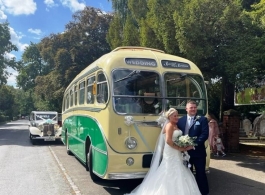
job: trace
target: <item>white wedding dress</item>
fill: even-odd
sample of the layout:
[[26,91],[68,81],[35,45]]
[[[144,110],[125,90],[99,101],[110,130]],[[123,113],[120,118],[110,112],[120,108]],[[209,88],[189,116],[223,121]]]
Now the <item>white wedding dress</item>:
[[[136,189],[132,191],[130,195],[199,195],[201,194],[199,190],[195,179],[190,169],[186,167],[183,163],[182,154],[181,152],[171,147],[166,143],[165,144],[162,162],[152,175],[144,179],[142,183]],[[181,130],[175,130],[173,133],[173,138],[183,134]],[[165,134],[162,134],[162,135],[165,140]]]

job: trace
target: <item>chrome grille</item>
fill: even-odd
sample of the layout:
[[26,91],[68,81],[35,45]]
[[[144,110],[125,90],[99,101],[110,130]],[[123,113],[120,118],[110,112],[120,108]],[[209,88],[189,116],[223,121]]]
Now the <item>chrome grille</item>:
[[54,136],[55,134],[54,128],[54,124],[44,124],[43,135],[44,136]]

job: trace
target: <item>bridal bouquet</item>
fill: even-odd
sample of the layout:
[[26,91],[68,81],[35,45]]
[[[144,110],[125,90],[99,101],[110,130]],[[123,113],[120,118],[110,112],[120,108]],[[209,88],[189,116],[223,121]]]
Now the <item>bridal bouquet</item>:
[[[180,135],[182,136],[178,136],[174,142],[177,146],[181,147],[196,146],[197,144],[195,143],[196,137],[189,137],[189,135]],[[183,164],[189,168],[191,167],[191,164],[189,162],[190,157],[187,151],[183,152],[182,151]]]
[[178,136],[174,142],[177,146],[182,147],[192,146],[196,146],[197,144],[195,143],[196,137],[189,137],[189,135],[180,135],[182,136]]

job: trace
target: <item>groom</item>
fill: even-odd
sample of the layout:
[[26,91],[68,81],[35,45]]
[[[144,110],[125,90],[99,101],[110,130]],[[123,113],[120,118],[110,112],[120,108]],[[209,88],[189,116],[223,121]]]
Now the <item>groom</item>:
[[207,177],[205,172],[206,160],[206,151],[204,143],[208,138],[209,130],[208,122],[206,117],[197,115],[197,105],[195,101],[189,100],[186,105],[186,109],[187,115],[180,118],[177,123],[178,128],[182,129],[183,134],[187,134],[191,137],[197,136],[196,140],[197,146],[195,146],[195,150],[192,149],[188,151],[188,152],[190,156],[190,161],[189,159],[190,164],[194,166],[195,168],[196,173],[195,177],[199,188],[202,195],[207,195],[209,192],[208,182]]

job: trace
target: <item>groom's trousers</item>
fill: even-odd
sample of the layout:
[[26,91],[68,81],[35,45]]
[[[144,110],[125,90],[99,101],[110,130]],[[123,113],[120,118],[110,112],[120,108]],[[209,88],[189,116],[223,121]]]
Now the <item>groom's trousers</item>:
[[206,158],[204,157],[191,157],[189,161],[191,165],[193,165],[195,169],[195,175],[196,181],[198,185],[200,191],[202,195],[206,195],[210,193],[209,192],[208,182],[205,170],[206,162]]

